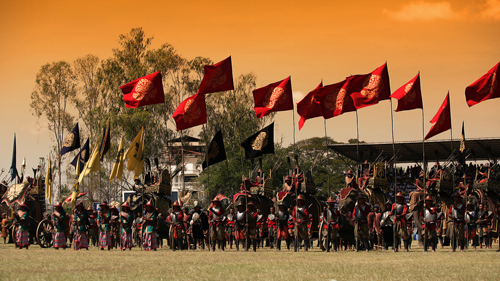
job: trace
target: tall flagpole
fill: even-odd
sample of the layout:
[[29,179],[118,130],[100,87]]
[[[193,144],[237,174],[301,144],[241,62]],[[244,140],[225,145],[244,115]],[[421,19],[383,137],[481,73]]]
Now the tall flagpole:
[[[295,117],[294,119],[295,113],[295,106],[293,106],[292,111],[292,115],[293,135],[293,155],[295,160],[296,155],[296,151],[295,134]],[[299,245],[299,237],[298,239],[299,232],[297,224],[295,224],[295,240],[294,251],[298,251]],[[295,185],[296,201],[295,211],[296,215],[298,211],[298,201],[299,191],[296,183]],[[296,164],[298,167],[298,158],[297,156]],[[292,185],[294,184],[292,180]]]
[[357,154],[356,165],[356,181],[358,180],[359,174],[359,128],[358,117],[358,113],[356,109],[356,129],[357,135],[356,150]]
[[[327,132],[326,119],[324,119],[324,123],[325,139],[325,145],[327,160],[327,168],[328,166],[329,154],[328,143]],[[327,173],[328,177],[327,175],[328,192],[328,196],[330,196],[330,173]],[[329,169],[328,172],[330,171]]]
[[[394,187],[394,201],[396,201],[397,187],[397,175],[395,151],[394,130],[393,112],[392,99],[390,99],[391,122],[392,141],[393,157]],[[397,251],[396,246],[396,233],[395,228],[396,222],[394,222],[393,227],[393,245],[394,251]]]
[[[425,155],[425,137],[424,122],[425,124],[424,117],[424,110],[422,106],[422,155],[423,159],[422,166],[423,178],[424,198],[424,205],[425,205],[427,193],[426,178],[427,169],[427,165]],[[424,234],[422,238],[422,242],[424,243],[424,252],[426,249],[426,237],[427,229],[428,228],[424,227]],[[425,219],[425,212],[426,207],[431,207],[429,206],[423,206],[424,212],[423,211],[424,216],[424,221]],[[425,220],[424,223],[425,225]]]

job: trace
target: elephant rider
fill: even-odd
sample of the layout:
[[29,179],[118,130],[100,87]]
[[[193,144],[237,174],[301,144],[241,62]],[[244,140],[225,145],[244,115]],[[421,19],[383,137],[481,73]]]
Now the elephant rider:
[[240,201],[237,205],[237,210],[235,216],[235,240],[236,249],[239,250],[240,243],[243,248],[244,241],[245,243],[246,231],[246,211],[244,210],[244,206],[243,202]]
[[408,240],[407,223],[406,215],[408,212],[408,205],[404,202],[405,198],[401,192],[396,193],[396,203],[393,204],[391,210],[391,215],[395,217],[395,224],[394,229],[396,236],[394,251],[398,252],[399,245],[400,243],[400,239],[403,239],[405,252],[409,251],[408,250],[408,243],[407,238]]
[[283,187],[283,191],[293,193],[291,192],[295,192],[295,189],[292,184],[292,177],[287,175],[285,178]]
[[76,224],[76,229],[74,239],[74,250],[79,250],[83,248],[88,249],[88,245],[87,226],[89,226],[89,220],[88,213],[85,209],[82,202],[80,202],[75,206],[74,214],[73,223]]
[[277,237],[276,248],[277,250],[281,250],[281,241],[285,239],[288,250],[290,249],[290,242],[288,230],[288,222],[290,218],[289,213],[284,203],[281,201],[278,205],[278,211],[276,215],[277,219]]
[[471,201],[468,201],[466,207],[465,219],[466,227],[466,231],[465,235],[467,240],[466,244],[467,246],[469,245],[468,241],[472,240],[472,245],[474,249],[476,249],[477,241],[477,232],[476,234],[477,225],[476,220],[477,222],[477,212],[473,209],[473,205]]
[[370,178],[373,177],[373,168],[370,168],[370,164],[368,160],[364,160],[366,161],[362,164],[361,170],[361,174],[359,175],[358,182],[358,186],[362,189],[364,189],[366,186]]
[[424,185],[424,172],[421,171],[419,174],[418,178],[416,180],[416,184],[415,182],[416,187],[416,191],[419,192],[428,192],[427,188]]
[[181,207],[178,201],[175,201],[172,206],[173,210],[167,218],[167,222],[171,223],[170,232],[170,239],[172,239],[172,249],[174,252],[177,248],[182,251],[183,241],[182,235],[184,229],[184,225],[183,220],[184,214],[181,209]]
[[[253,251],[255,252],[257,247],[257,235],[258,237],[257,228],[257,223],[258,213],[255,207],[255,202],[251,201],[247,204],[248,208],[246,214],[246,222],[245,226],[248,230],[247,233],[248,237],[251,241],[251,243],[253,247]],[[247,252],[248,251],[248,247],[246,247]]]
[[360,242],[362,241],[364,245],[366,252],[370,251],[369,250],[369,244],[368,240],[369,236],[368,219],[368,215],[371,210],[370,206],[366,203],[366,199],[364,194],[360,192],[358,196],[358,201],[353,211],[352,217],[356,220],[355,227],[355,235],[357,243],[356,248],[356,252],[360,251],[359,250]]
[[231,208],[230,210],[229,208],[229,213],[226,218],[225,231],[226,241],[228,241],[230,249],[232,249],[233,242],[235,237],[234,236],[234,230],[236,219],[233,208]]
[[16,233],[16,243],[20,250],[24,246],[27,250],[29,247],[29,222],[28,220],[29,216],[29,212],[27,206],[25,202],[21,202],[19,206],[19,210],[18,211],[14,213],[19,223],[19,226]]
[[67,243],[65,234],[66,226],[65,224],[66,214],[62,206],[62,204],[63,203],[59,202],[54,206],[55,210],[52,215],[52,220],[55,228],[54,239],[54,248],[57,249],[61,248],[66,249],[67,247]]
[[268,235],[269,239],[270,249],[273,249],[275,242],[276,244],[277,218],[274,206],[271,206],[270,209],[270,214],[269,212],[266,222],[267,220],[268,230]]
[[480,183],[483,183],[487,181],[489,177],[489,163],[484,164],[486,165],[480,167],[478,171],[478,179]]
[[429,187],[439,181],[440,178],[443,172],[441,165],[440,166],[439,162],[436,162],[429,172],[429,176],[427,180],[427,187]]
[[[145,251],[155,250],[158,248],[157,235],[155,228],[157,223],[158,217],[158,213],[154,207],[151,201],[148,201],[145,206],[146,206],[146,213],[142,216],[143,220],[142,226],[143,234],[143,247]],[[177,207],[180,210],[179,204]],[[180,222],[182,218],[179,218]],[[175,203],[180,204],[177,202],[173,202]]]
[[344,188],[351,188],[358,189],[358,186],[355,180],[354,175],[352,170],[348,170],[348,171],[345,178],[346,183],[346,187]]
[[133,246],[132,234],[133,214],[130,209],[130,206],[128,202],[126,202],[122,204],[122,210],[120,213],[120,217],[121,231],[120,236],[121,246],[121,250],[124,251],[127,249],[131,250]]
[[322,219],[323,219],[322,230],[322,235],[325,244],[324,247],[328,253],[330,250],[330,241],[334,242],[333,243],[333,251],[336,252],[338,247],[337,234],[339,225],[338,221],[340,213],[335,206],[335,200],[330,196],[326,202],[328,205],[328,207],[324,209]]
[[380,225],[381,217],[380,206],[376,203],[373,207],[373,211],[369,213],[368,218],[368,223],[371,243],[373,244],[371,245],[375,247],[375,245],[380,246],[382,245],[382,241]]
[[111,227],[110,222],[111,216],[111,212],[106,201],[105,201],[101,204],[101,208],[99,211],[98,216],[99,230],[100,228],[99,238],[99,242],[101,250],[103,250],[107,247],[109,251],[111,248]]
[[216,242],[217,241],[221,250],[224,251],[224,245],[223,241],[225,236],[224,225],[224,216],[225,212],[221,205],[220,199],[216,197],[211,201],[212,205],[209,209],[209,216],[211,231],[212,249],[215,252]]
[[491,248],[491,222],[493,213],[490,211],[488,211],[488,205],[483,203],[479,203],[479,209],[477,223],[479,227],[480,246],[482,249],[482,244],[484,240],[485,246],[485,248]]
[[425,198],[425,202],[424,206],[421,210],[420,215],[423,219],[422,220],[423,224],[422,228],[424,231],[424,237],[426,240],[424,247],[424,251],[427,251],[428,245],[431,244],[432,252],[435,252],[437,244],[437,237],[436,233],[438,216],[438,209],[434,205],[434,201],[431,195],[429,195]]
[[295,190],[300,190],[301,183],[304,181],[304,177],[303,172],[298,165],[296,165],[293,171],[292,175],[292,179]]
[[464,230],[465,232],[464,223],[465,223],[464,218],[466,207],[462,202],[462,198],[460,194],[456,192],[453,197],[454,203],[450,206],[449,211],[449,216],[453,221],[453,230],[451,238],[455,241],[452,241],[453,248],[452,251],[455,252],[457,246],[455,242],[457,238],[461,251],[465,250],[464,249]]
[[262,185],[265,178],[264,172],[259,168],[257,172],[257,174],[255,178],[255,182],[260,185],[261,183]]
[[294,225],[297,230],[295,240],[296,238],[296,242],[295,246],[294,251],[297,251],[301,240],[304,240],[304,250],[308,252],[309,241],[309,237],[307,225],[309,221],[309,215],[307,207],[305,205],[305,198],[301,195],[297,195],[297,203],[298,205],[293,208],[292,214]]

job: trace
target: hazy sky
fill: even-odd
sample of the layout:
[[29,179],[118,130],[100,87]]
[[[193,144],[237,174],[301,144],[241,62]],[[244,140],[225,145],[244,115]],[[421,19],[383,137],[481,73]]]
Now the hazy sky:
[[[420,71],[425,111],[425,134],[430,129],[430,121],[449,90],[450,94],[454,137],[460,137],[460,124],[465,120],[467,137],[500,137],[500,99],[484,102],[469,109],[465,102],[464,89],[500,61],[500,0],[454,1],[195,1],[95,1],[2,1],[0,12],[0,29],[2,36],[0,59],[1,133],[0,167],[8,171],[11,161],[13,134],[17,133],[18,169],[23,156],[27,157],[28,169],[36,166],[39,157],[47,157],[51,140],[45,121],[32,116],[29,105],[36,74],[43,64],[61,60],[70,62],[87,54],[93,54],[102,59],[108,58],[113,48],[118,47],[118,35],[130,32],[131,28],[142,26],[148,37],[154,37],[153,49],[167,42],[173,45],[181,55],[189,59],[198,56],[209,57],[216,62],[232,55],[234,76],[254,71],[260,87],[291,76],[296,103],[322,80],[326,84],[339,82],[349,75],[369,73],[387,61],[392,92],[412,78]],[[359,110],[360,139],[371,142],[391,142],[390,101],[384,101],[380,104]],[[421,111],[394,113],[396,141],[422,139]],[[356,137],[355,112],[327,120],[328,135],[343,142]],[[292,141],[292,112],[278,112],[276,119],[276,138],[283,136],[285,144]],[[300,133],[296,125],[296,139],[324,135],[323,118],[309,119]],[[451,137],[448,131],[433,138],[444,139]]]

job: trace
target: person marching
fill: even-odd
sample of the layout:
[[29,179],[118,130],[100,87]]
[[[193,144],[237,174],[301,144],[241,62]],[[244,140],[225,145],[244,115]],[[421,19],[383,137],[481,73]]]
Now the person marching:
[[28,220],[29,216],[29,212],[27,206],[25,202],[21,202],[19,206],[19,210],[18,211],[14,213],[16,217],[19,222],[19,226],[17,231],[16,234],[16,243],[20,250],[24,246],[27,250],[29,247],[29,224]]
[[192,219],[190,223],[192,227],[192,234],[194,242],[195,250],[198,244],[203,251],[205,249],[204,236],[204,230],[208,229],[208,218],[205,213],[201,210],[201,207],[198,201],[195,201],[194,205],[194,209],[191,215]]
[[358,196],[358,200],[357,204],[354,209],[352,215],[356,222],[355,226],[356,248],[356,252],[360,251],[359,250],[361,239],[364,245],[366,253],[369,251],[369,244],[368,240],[369,236],[368,222],[367,218],[371,210],[370,206],[366,203],[364,194],[360,192]]
[[466,207],[467,209],[465,215],[466,231],[465,236],[466,234],[466,243],[467,249],[469,245],[469,241],[472,241],[472,245],[475,251],[477,244],[477,236],[476,232],[477,226],[476,220],[477,222],[477,212],[473,209],[473,205],[471,201],[468,201]]
[[234,238],[234,230],[236,219],[235,215],[234,214],[234,209],[232,208],[228,210],[230,212],[227,216],[227,220],[225,225],[226,233],[226,239],[229,243],[230,250],[231,249],[232,249]]
[[491,218],[492,212],[488,211],[488,205],[483,203],[479,203],[479,209],[477,223],[479,226],[480,248],[482,248],[482,244],[484,240],[486,250],[487,249],[490,248],[491,243],[490,242],[491,238],[490,231]]
[[[149,251],[154,250],[155,252],[158,247],[157,236],[155,230],[155,228],[158,216],[158,213],[153,206],[151,201],[148,201],[145,206],[146,206],[146,212],[143,218],[143,224],[142,228],[144,232],[143,235],[143,247],[145,251]],[[180,210],[180,206],[178,209]]]
[[294,251],[297,252],[298,248],[301,243],[301,240],[304,240],[304,250],[308,252],[309,241],[309,237],[307,225],[309,221],[309,215],[307,207],[305,205],[305,199],[302,195],[298,195],[297,198],[298,206],[295,206],[292,212],[293,222],[294,220],[294,226],[296,227],[297,231],[295,239]]
[[328,207],[324,209],[323,214],[322,235],[325,243],[324,247],[328,253],[330,250],[330,242],[334,243],[333,244],[333,251],[336,252],[338,244],[337,237],[338,225],[338,221],[340,213],[335,206],[335,200],[330,196],[326,202],[328,205]]
[[270,249],[273,249],[275,244],[276,244],[277,228],[277,219],[275,211],[275,209],[272,205],[270,208],[270,212],[268,215],[267,219],[268,231],[268,235],[270,247]]
[[62,202],[59,202],[54,206],[55,210],[52,215],[52,220],[55,228],[54,241],[54,247],[57,251],[60,248],[66,249],[67,247],[65,232],[66,228],[65,222],[66,216],[66,214],[62,206]]
[[241,243],[242,248],[245,241],[246,229],[246,213],[244,209],[244,204],[240,201],[237,206],[237,210],[235,215],[236,219],[235,224],[235,237],[236,241],[235,242],[236,248],[238,251]]
[[120,219],[118,210],[116,206],[111,206],[110,210],[111,212],[111,217],[110,222],[111,226],[112,248],[117,248],[119,247],[120,235]]
[[390,244],[394,245],[393,238],[393,218],[391,218],[391,213],[392,203],[389,199],[385,205],[385,211],[381,214],[380,225],[380,229],[382,234],[383,242],[383,246],[385,250],[388,250],[388,248]]
[[431,195],[428,195],[425,199],[425,203],[419,215],[424,219],[421,220],[423,223],[422,229],[424,230],[424,251],[426,252],[428,248],[429,244],[430,244],[432,248],[432,252],[435,252],[437,244],[437,234],[436,234],[438,215],[438,209],[434,205],[434,201]]
[[209,210],[209,217],[210,221],[211,231],[210,237],[212,241],[212,251],[215,251],[216,245],[216,241],[217,241],[221,250],[224,251],[224,235],[225,237],[224,228],[224,209],[222,208],[220,200],[216,197],[211,201],[213,205]]
[[[256,226],[258,214],[253,201],[251,201],[247,204],[248,208],[248,209],[246,213],[247,214],[247,218],[245,227],[246,227],[248,231],[247,232],[248,237],[250,240],[253,247],[253,251],[256,252],[257,244],[257,224]],[[245,250],[248,251],[248,246],[247,244]]]
[[452,242],[452,250],[454,253],[457,247],[456,241],[458,238],[458,243],[462,252],[463,252],[464,248],[464,230],[465,232],[464,223],[464,218],[466,209],[465,204],[462,203],[462,197],[458,192],[454,194],[454,203],[450,206],[449,211],[449,216],[453,221],[453,231],[451,236]]
[[167,221],[171,224],[170,235],[170,239],[172,239],[172,250],[175,251],[176,247],[180,250],[182,251],[183,244],[182,233],[184,228],[183,219],[183,215],[184,215],[181,209],[180,205],[178,201],[173,202],[173,209],[169,216],[168,215]]
[[110,222],[111,216],[111,212],[106,201],[104,201],[101,205],[101,209],[99,210],[98,217],[99,228],[100,230],[99,237],[101,251],[102,250],[107,247],[109,251],[111,248],[111,227]]
[[89,225],[89,219],[88,214],[85,209],[82,202],[79,202],[76,206],[74,212],[74,218],[73,222],[76,223],[76,227],[74,241],[74,250],[80,250],[84,247],[87,251],[89,246],[88,243],[87,228]]
[[396,193],[396,203],[393,204],[391,210],[391,215],[395,217],[395,223],[394,230],[396,235],[396,239],[394,248],[394,252],[398,252],[401,239],[403,239],[405,252],[408,252],[408,243],[407,238],[408,240],[407,223],[406,215],[408,212],[408,207],[404,201],[405,199],[401,192]]
[[8,235],[9,221],[7,218],[7,214],[5,213],[2,214],[1,229],[1,236],[3,239],[3,244],[6,244],[6,242]]
[[121,250],[124,251],[127,249],[131,250],[133,246],[132,234],[133,214],[130,209],[130,206],[128,202],[126,202],[122,204],[122,210],[120,214],[121,233],[120,234]]
[[94,247],[96,247],[99,230],[98,226],[97,215],[93,208],[89,206],[87,209],[87,214],[89,222],[88,236],[90,244]]
[[282,240],[285,240],[286,242],[287,249],[290,250],[290,242],[288,230],[288,222],[290,217],[287,209],[283,202],[278,203],[277,222],[277,233],[276,250],[281,250],[281,244]]

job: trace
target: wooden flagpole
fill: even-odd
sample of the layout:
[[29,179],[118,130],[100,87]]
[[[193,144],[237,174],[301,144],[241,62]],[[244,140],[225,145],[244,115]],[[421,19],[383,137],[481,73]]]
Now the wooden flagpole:
[[[393,157],[394,187],[394,203],[396,202],[397,186],[397,172],[396,161],[395,148],[394,133],[394,129],[393,112],[392,99],[390,99],[391,122],[392,141]],[[394,221],[393,226],[393,247],[394,251],[397,251],[396,246],[396,221]]]

